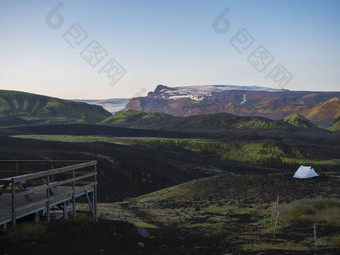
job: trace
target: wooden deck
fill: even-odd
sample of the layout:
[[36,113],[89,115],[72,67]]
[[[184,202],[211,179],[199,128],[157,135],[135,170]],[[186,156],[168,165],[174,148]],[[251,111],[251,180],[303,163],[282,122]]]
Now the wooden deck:
[[[15,227],[16,220],[32,214],[38,215],[39,214],[46,215],[48,221],[50,220],[51,210],[54,206],[62,210],[65,218],[67,216],[71,207],[74,220],[76,215],[76,198],[82,196],[86,196],[88,200],[95,221],[97,217],[97,180],[96,161],[90,161],[75,164],[68,166],[55,169],[22,175],[14,176],[8,178],[0,179],[0,225],[6,226],[10,221]],[[24,164],[24,162],[29,162],[33,165],[32,161],[20,161],[20,164]],[[45,164],[51,164],[50,160]],[[46,161],[40,161],[41,164]]]

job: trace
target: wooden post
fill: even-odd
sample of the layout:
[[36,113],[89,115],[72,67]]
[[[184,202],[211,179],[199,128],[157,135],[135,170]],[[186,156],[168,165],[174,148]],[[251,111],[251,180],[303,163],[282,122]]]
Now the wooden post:
[[93,209],[94,208],[95,221],[97,222],[97,167],[95,163],[94,168],[95,173],[94,177],[95,181],[94,192]]
[[317,235],[316,228],[317,228],[315,224],[313,224],[314,233],[315,245],[317,248]]
[[67,202],[64,202],[63,205],[63,216],[64,220],[68,219],[68,213]]
[[40,221],[40,217],[39,212],[35,212],[34,218],[34,222],[37,223]]
[[277,215],[275,225],[273,232],[273,238],[275,238],[275,235],[277,227],[279,217],[280,213],[278,211]]
[[15,193],[15,182],[13,178],[12,181],[12,224],[14,228],[16,225],[16,213],[15,206],[16,208]]
[[277,199],[275,203],[274,211],[274,215],[278,214],[277,213],[277,210],[279,202],[279,196],[278,194]]
[[47,183],[46,181],[47,188],[46,192],[47,202],[46,206],[47,214],[47,221],[50,222],[50,186],[49,188],[50,182],[50,175],[47,175]]
[[273,225],[273,220],[274,212],[274,208],[271,212],[271,225]]
[[72,189],[72,197],[73,209],[72,207],[73,211],[73,220],[76,220],[76,209],[75,194],[75,171],[73,168],[72,175],[73,173]]
[[92,193],[92,203],[90,199],[90,198],[87,193],[86,191],[86,193],[88,200],[91,211],[92,212],[93,220],[96,220],[95,213],[94,197],[95,196],[94,194],[94,190],[90,193]]

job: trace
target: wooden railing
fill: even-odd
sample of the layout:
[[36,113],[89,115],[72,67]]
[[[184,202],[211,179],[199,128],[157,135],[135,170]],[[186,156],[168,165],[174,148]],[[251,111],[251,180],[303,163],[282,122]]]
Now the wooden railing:
[[[75,219],[76,202],[75,204],[76,195],[85,192],[88,197],[87,191],[92,190],[93,192],[92,204],[88,196],[91,210],[96,221],[97,218],[97,174],[96,161],[48,161],[44,160],[14,161],[6,161],[0,161],[0,163],[8,163],[17,165],[22,164],[74,164],[72,165],[59,168],[21,175],[0,179],[0,196],[5,193],[11,193],[12,215],[12,223],[15,227],[17,217],[17,213],[21,213],[43,205],[46,205],[47,220],[50,221],[50,215],[51,203],[58,203],[58,198],[60,198],[71,195],[73,207],[73,218]],[[46,194],[44,198],[34,202],[30,202],[30,195],[38,192]],[[65,189],[65,193],[58,194],[58,197],[54,196],[53,189],[64,186],[62,187],[70,187]],[[18,196],[25,197],[27,202],[19,206],[18,207],[16,202]]]
[[88,162],[88,160],[0,160],[0,164],[1,166],[10,165],[12,169],[2,169],[1,168],[0,173],[5,173],[9,176],[20,175],[20,174],[37,172],[37,171],[31,169],[27,170],[23,170],[19,167],[21,166],[28,165],[48,165],[53,169],[58,165],[67,165],[83,163]]

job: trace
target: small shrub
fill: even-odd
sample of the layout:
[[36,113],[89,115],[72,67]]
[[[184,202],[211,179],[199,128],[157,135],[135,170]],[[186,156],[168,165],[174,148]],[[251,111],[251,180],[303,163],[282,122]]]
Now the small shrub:
[[340,236],[336,236],[338,237],[335,237],[331,240],[330,245],[332,248],[340,248]]
[[332,208],[340,208],[340,203],[339,201],[329,200],[316,200],[311,202],[311,204],[319,210],[324,210]]
[[141,203],[145,203],[156,202],[162,199],[160,198],[162,197],[156,196],[154,197],[148,197],[142,198],[138,201]]
[[301,223],[305,224],[321,222],[326,223],[330,225],[336,226],[340,226],[340,222],[338,217],[340,210],[340,201],[335,199],[304,199],[306,200],[301,200],[288,204],[286,204],[281,207],[282,211],[286,216],[288,220],[294,223]]
[[295,208],[289,213],[289,218],[291,218],[291,219],[300,217],[304,215],[311,215],[315,214],[315,210],[312,208],[308,206],[299,206]]

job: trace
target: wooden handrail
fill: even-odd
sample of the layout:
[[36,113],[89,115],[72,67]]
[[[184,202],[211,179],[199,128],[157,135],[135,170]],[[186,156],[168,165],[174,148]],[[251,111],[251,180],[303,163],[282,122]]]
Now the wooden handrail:
[[0,164],[14,164],[18,163],[23,164],[52,164],[50,163],[59,164],[75,164],[88,162],[90,160],[0,160]]
[[81,176],[79,176],[74,179],[73,178],[62,181],[57,182],[53,182],[48,185],[46,184],[44,184],[37,186],[29,188],[27,190],[19,192],[15,192],[18,193],[20,193],[22,195],[27,195],[33,192],[49,189],[53,188],[54,187],[61,186],[66,184],[71,183],[74,181],[76,182],[76,181],[88,178],[93,176],[97,174],[98,173],[92,172],[91,173]]
[[51,170],[42,171],[40,172],[23,175],[12,177],[11,178],[15,183],[32,179],[34,179],[48,176],[48,175],[64,173],[65,172],[72,171],[78,169],[84,168],[89,166],[93,166],[97,164],[97,161],[89,161],[89,162],[77,164],[78,165],[65,166],[67,167],[58,168]]

